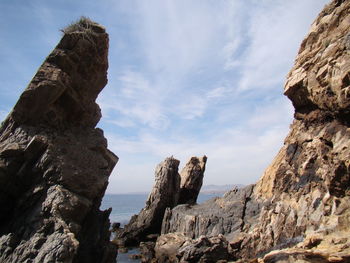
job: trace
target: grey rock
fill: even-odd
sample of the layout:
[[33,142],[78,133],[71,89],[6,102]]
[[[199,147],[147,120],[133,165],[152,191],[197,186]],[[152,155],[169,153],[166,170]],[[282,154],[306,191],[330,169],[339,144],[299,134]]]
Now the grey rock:
[[207,159],[206,155],[200,158],[196,157],[192,157],[186,165],[182,170],[180,174],[181,180],[179,197],[178,204],[195,204],[197,200],[198,195],[202,186],[205,169]]
[[109,242],[109,218],[110,210],[100,212],[99,207],[108,183],[108,178],[119,158],[107,149],[107,142],[101,130],[95,127],[101,116],[100,109],[94,101],[107,82],[108,54],[108,35],[103,27],[87,19],[82,19],[78,24],[82,30],[66,33],[56,47],[44,62],[0,128],[0,261],[5,263],[30,262],[115,262],[116,248]]
[[187,237],[193,238],[197,238],[203,235],[210,237],[216,236],[220,234],[224,235],[231,236],[254,224],[259,216],[261,205],[255,200],[252,197],[254,185],[252,185],[239,189],[236,188],[227,193],[221,198],[218,197],[207,201],[202,204],[196,205],[179,205],[172,209],[167,209],[165,213],[162,225],[162,234],[173,233],[181,233]]
[[134,215],[124,229],[118,233],[116,238],[123,240],[126,246],[136,245],[141,241],[146,240],[149,234],[153,234],[160,233],[162,221],[166,208],[168,207],[172,208],[177,204],[180,184],[180,178],[178,171],[179,161],[171,157],[167,158],[156,167],[155,176],[155,184],[146,202],[146,206],[142,209],[138,215]]
[[196,262],[207,263],[216,262],[219,260],[223,260],[230,259],[230,252],[229,243],[223,235],[219,235],[215,237],[209,238],[205,236],[201,236],[196,239],[191,239],[187,237],[180,233],[170,233],[161,236],[157,241],[155,248],[155,254],[157,259],[159,263],[168,262],[181,262],[198,263]]

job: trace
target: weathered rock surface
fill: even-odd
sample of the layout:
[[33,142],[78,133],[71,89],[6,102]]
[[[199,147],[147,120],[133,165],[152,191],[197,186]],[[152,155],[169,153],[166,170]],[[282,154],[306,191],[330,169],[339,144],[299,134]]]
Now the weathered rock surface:
[[100,109],[94,101],[107,82],[108,55],[108,35],[103,27],[83,17],[78,23],[67,28],[63,37],[57,46],[47,58],[19,99],[13,110],[2,124],[0,130],[0,261],[5,263],[32,262],[115,262],[116,250],[109,242],[109,210],[100,212],[99,207],[108,183],[108,177],[119,158],[107,149],[107,142],[101,130],[95,127],[101,116]]
[[[313,24],[310,32],[302,44],[294,66],[287,78],[285,93],[291,100],[295,108],[295,118],[282,148],[272,163],[266,170],[263,176],[254,187],[243,205],[239,204],[243,197],[239,194],[233,194],[228,198],[218,199],[199,206],[180,206],[167,211],[163,223],[163,233],[182,235],[186,237],[195,238],[202,234],[213,236],[220,232],[226,236],[232,248],[231,255],[241,262],[249,262],[250,259],[261,262],[350,262],[350,133],[350,0],[335,0],[325,7]],[[156,245],[159,251],[162,245],[160,236]],[[230,210],[235,216],[227,221]],[[219,218],[215,222],[214,214]],[[220,205],[217,200],[223,200]],[[205,216],[211,219],[206,221]],[[211,208],[215,213],[210,213]]]
[[220,260],[230,259],[230,250],[228,242],[223,235],[219,235],[215,237],[209,238],[205,236],[201,236],[196,239],[191,239],[185,236],[180,233],[171,233],[160,236],[159,238],[154,249],[155,249],[155,253],[158,263],[162,263],[169,262],[174,263],[181,262],[198,263],[196,262],[207,263],[216,262]]
[[171,157],[167,158],[156,167],[155,176],[155,184],[146,202],[146,206],[142,209],[138,215],[134,215],[129,222],[120,233],[117,234],[117,239],[123,240],[126,246],[136,245],[141,241],[147,240],[147,235],[151,234],[160,233],[162,221],[166,208],[168,207],[172,208],[177,204],[180,184],[180,177],[178,171],[179,161]]
[[155,242],[149,241],[147,242],[141,242],[139,246],[140,251],[141,255],[141,262],[145,263],[149,263],[153,261],[155,257],[154,245],[155,247]]
[[203,235],[210,237],[217,236],[220,234],[232,236],[240,232],[244,229],[248,229],[257,219],[260,212],[261,206],[251,198],[253,193],[254,185],[251,185],[244,188],[238,189],[236,188],[225,194],[225,196],[221,198],[218,197],[207,201],[202,204],[193,206],[191,205],[179,205],[172,209],[168,208],[165,213],[162,225],[162,234],[178,232],[182,233],[184,236],[195,239]]
[[186,165],[182,170],[180,174],[181,180],[179,197],[178,204],[195,204],[197,200],[198,195],[202,186],[205,169],[207,159],[206,155],[200,158],[196,157],[192,157]]

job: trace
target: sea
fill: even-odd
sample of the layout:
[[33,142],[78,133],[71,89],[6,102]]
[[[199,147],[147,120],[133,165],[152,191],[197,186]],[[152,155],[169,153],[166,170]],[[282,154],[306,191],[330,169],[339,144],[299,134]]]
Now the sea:
[[[107,209],[111,207],[112,211],[110,215],[110,219],[111,223],[115,222],[119,222],[122,227],[129,222],[130,218],[135,214],[138,214],[145,205],[145,203],[148,197],[148,194],[143,194],[106,194],[102,200],[101,209],[103,210]],[[117,262],[119,263],[134,262],[132,263],[140,262],[140,260],[134,260],[129,258],[129,254],[138,254],[139,252],[137,248],[133,249],[129,249],[128,253],[118,253]],[[219,193],[200,193],[197,202],[202,203],[210,199],[219,196],[223,195]]]

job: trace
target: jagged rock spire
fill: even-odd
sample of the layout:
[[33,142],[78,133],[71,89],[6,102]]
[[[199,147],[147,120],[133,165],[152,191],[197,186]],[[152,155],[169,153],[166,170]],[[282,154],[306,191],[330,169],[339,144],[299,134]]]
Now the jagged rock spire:
[[82,18],[64,30],[64,34],[60,42],[44,62],[0,128],[0,261],[4,263],[11,262],[80,262],[91,263],[100,262],[107,263],[116,261],[116,250],[109,242],[109,211],[100,211],[99,207],[108,183],[108,178],[119,158],[107,149],[107,142],[101,130],[95,127],[101,116],[100,110],[95,101],[98,94],[107,83],[108,53],[108,35],[102,26],[86,18]]

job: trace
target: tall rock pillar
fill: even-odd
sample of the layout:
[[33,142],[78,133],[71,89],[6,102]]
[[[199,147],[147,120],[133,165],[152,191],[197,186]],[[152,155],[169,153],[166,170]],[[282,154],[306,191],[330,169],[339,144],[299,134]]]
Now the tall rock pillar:
[[95,127],[101,117],[100,109],[95,101],[99,93],[107,83],[108,53],[108,35],[103,27],[86,18],[81,18],[78,22],[64,29],[64,35],[56,47],[46,59],[19,99],[14,108],[0,128],[0,261],[4,263],[25,262],[79,262],[92,263],[101,262],[106,263],[115,262],[116,250],[109,242],[109,210],[100,212],[99,207],[108,183],[108,178],[118,160],[117,156],[107,149],[107,142],[101,129]]

